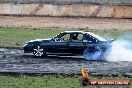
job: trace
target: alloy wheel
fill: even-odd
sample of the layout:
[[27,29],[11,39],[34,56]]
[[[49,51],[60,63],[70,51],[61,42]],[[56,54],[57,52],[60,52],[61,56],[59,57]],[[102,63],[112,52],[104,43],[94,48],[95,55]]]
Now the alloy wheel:
[[37,57],[40,57],[44,55],[45,53],[44,49],[42,48],[44,47],[37,45],[39,46],[35,46],[33,50],[33,54]]

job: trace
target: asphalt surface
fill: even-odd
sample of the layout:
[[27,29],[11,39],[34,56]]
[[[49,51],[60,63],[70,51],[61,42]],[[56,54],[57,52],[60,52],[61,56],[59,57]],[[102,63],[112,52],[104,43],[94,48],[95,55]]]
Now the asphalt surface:
[[92,74],[98,75],[99,74],[104,75],[111,74],[115,74],[121,72],[127,75],[132,75],[132,62],[115,62],[97,61],[89,61],[83,60],[83,58],[82,57],[74,56],[50,56],[38,58],[35,57],[31,54],[25,54],[22,49],[14,49],[0,48],[0,73],[22,73],[20,74],[27,73],[32,73],[49,74],[55,73],[66,74],[80,74],[81,72],[81,68],[84,67],[86,71],[87,71]]

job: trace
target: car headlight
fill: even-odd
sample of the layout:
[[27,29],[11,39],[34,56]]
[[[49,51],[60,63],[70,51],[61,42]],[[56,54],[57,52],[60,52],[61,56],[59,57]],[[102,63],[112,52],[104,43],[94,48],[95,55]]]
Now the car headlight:
[[29,43],[24,43],[23,47],[27,46],[28,44]]

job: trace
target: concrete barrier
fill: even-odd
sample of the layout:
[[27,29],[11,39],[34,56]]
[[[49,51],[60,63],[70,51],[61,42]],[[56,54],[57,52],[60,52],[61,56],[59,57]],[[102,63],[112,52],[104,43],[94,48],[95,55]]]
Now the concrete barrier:
[[125,6],[126,4],[126,6],[131,5],[132,7],[132,0],[0,0],[0,3],[9,3],[22,4],[26,4],[37,3],[52,4],[64,5],[75,4],[91,4],[106,5],[121,5]]
[[122,18],[132,18],[132,7],[130,6],[112,6],[98,5],[82,4],[63,5],[44,4],[40,3],[36,4],[35,3],[29,4],[21,4],[5,3],[0,3],[0,14],[3,15],[25,15],[32,16],[30,15],[37,16],[35,15],[42,16],[71,16],[75,17],[73,16],[86,17],[105,17]]

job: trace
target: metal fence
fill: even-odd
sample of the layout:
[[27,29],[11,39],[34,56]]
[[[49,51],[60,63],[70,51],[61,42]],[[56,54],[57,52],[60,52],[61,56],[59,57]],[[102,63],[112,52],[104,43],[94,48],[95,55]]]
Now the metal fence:
[[94,4],[109,5],[132,5],[132,0],[0,0],[0,3],[13,3],[17,4],[32,3],[38,3],[53,4]]

